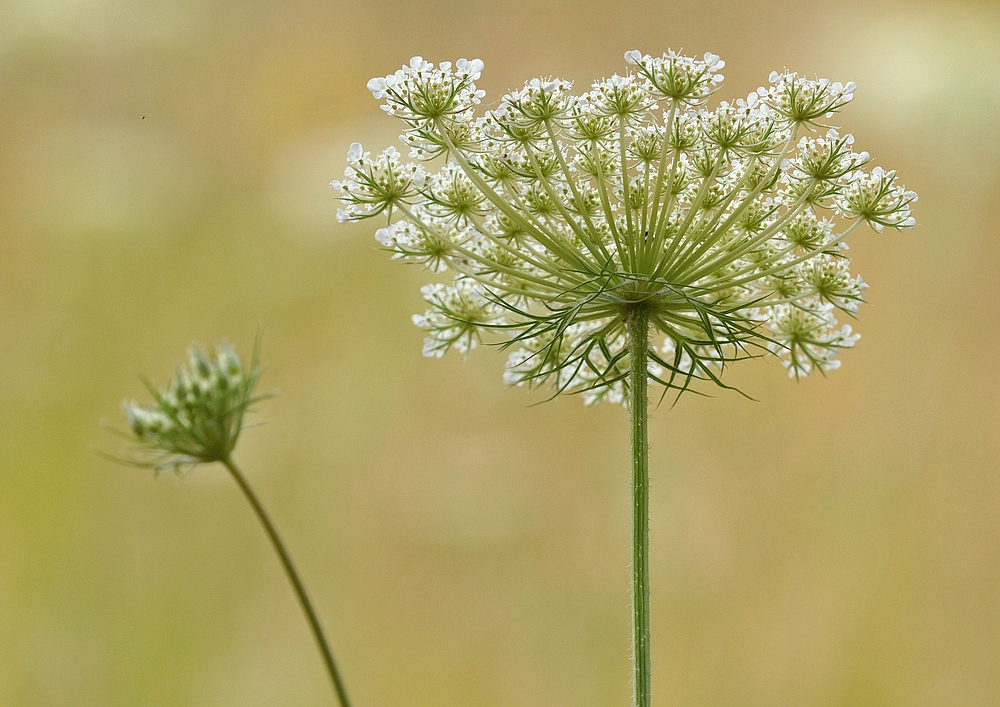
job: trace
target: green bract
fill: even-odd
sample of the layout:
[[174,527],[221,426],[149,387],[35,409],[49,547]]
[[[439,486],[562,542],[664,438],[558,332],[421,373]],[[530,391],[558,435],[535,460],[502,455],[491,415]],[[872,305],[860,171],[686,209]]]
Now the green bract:
[[465,353],[484,341],[512,347],[505,377],[510,384],[552,384],[558,392],[582,392],[586,401],[624,400],[628,385],[627,318],[640,306],[655,336],[648,349],[648,377],[670,388],[686,389],[697,378],[721,384],[720,371],[731,361],[767,353],[780,355],[792,377],[839,367],[838,353],[858,340],[850,326],[838,324],[837,312],[855,315],[867,285],[850,273],[845,238],[862,222],[876,229],[913,227],[910,206],[917,196],[897,183],[895,172],[877,167],[867,173],[868,153],[852,151],[854,140],[823,123],[852,100],[855,86],[773,71],[768,85],[742,99],[705,107],[722,80],[723,61],[711,53],[698,60],[670,52],[656,58],[631,50],[625,57],[632,71],[594,83],[590,91],[573,95],[570,81],[538,78],[503,97],[497,108],[479,117],[481,60],[433,65],[417,57],[394,74],[369,81],[368,88],[405,127],[402,139],[417,160],[444,160],[435,171],[404,161],[393,147],[374,157],[355,142],[350,149],[345,181],[332,183],[345,206],[338,218],[349,222],[383,214],[388,221],[375,238],[398,259],[454,272],[455,282],[424,287],[429,310],[413,320],[427,335],[424,354],[438,357],[453,347]]

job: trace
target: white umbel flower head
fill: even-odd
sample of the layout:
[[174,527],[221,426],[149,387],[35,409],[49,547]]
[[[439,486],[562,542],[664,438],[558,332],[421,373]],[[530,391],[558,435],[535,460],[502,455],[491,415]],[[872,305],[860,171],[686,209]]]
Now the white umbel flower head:
[[856,315],[867,285],[850,272],[846,240],[858,225],[903,230],[916,225],[909,209],[918,196],[898,183],[896,172],[869,166],[870,155],[855,151],[853,136],[840,134],[827,122],[853,99],[856,85],[772,71],[768,86],[709,110],[708,102],[721,85],[724,62],[712,53],[696,59],[670,51],[656,58],[633,49],[624,55],[629,69],[576,94],[570,81],[550,77],[533,79],[502,97],[493,111],[476,114],[485,92],[475,87],[484,65],[478,60],[433,65],[418,56],[394,74],[370,80],[368,87],[387,113],[402,120],[411,158],[439,162],[433,169],[404,161],[393,147],[374,158],[357,144],[351,147],[344,181],[332,183],[344,204],[340,220],[386,218],[375,237],[395,258],[454,273],[454,284],[424,287],[429,310],[413,320],[427,334],[424,355],[439,357],[453,347],[465,355],[481,342],[512,348],[504,380],[510,384],[551,384],[558,392],[580,392],[587,402],[625,400],[629,369],[626,324],[630,312],[641,306],[655,335],[648,350],[649,379],[682,391],[701,378],[723,385],[720,371],[731,361],[772,353],[782,358],[792,377],[839,367],[838,353],[860,338],[834,315]]

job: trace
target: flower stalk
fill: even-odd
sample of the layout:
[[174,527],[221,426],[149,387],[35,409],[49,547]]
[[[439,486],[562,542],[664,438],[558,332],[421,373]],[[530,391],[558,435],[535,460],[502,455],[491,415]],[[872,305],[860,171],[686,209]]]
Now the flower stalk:
[[650,617],[649,608],[649,489],[648,466],[648,386],[647,359],[649,318],[645,306],[639,303],[633,306],[626,319],[630,355],[629,390],[629,414],[631,426],[632,486],[632,575],[631,591],[633,632],[632,641],[633,663],[634,707],[649,707],[651,696]]
[[254,511],[279,557],[280,561],[306,617],[319,649],[341,707],[350,707],[345,687],[316,613],[304,585],[278,532],[252,488],[231,457],[226,457],[220,461],[230,473]]

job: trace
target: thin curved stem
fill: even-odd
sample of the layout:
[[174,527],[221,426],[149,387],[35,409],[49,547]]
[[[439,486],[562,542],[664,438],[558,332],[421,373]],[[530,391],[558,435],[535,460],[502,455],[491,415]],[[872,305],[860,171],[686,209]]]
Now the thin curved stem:
[[630,181],[626,155],[626,137],[624,116],[619,116],[619,146],[623,192],[622,204],[626,217],[626,225],[628,236],[626,240],[630,248],[630,254],[633,271],[637,260],[637,243],[638,239],[633,228],[632,211],[630,193]]
[[273,545],[302,607],[319,648],[341,706],[350,707],[345,687],[335,663],[332,652],[323,633],[320,623],[302,582],[276,529],[248,482],[232,459],[228,457],[220,461],[229,471],[255,512]]
[[[651,210],[648,231],[648,239],[649,249],[646,256],[656,253],[653,245],[657,232],[660,204],[668,154],[675,154],[670,147],[670,140],[677,109],[677,101],[671,101],[671,106],[668,118],[666,122],[658,168],[655,183],[655,187],[651,205]],[[672,174],[676,165],[676,159],[672,160],[670,183],[673,179]],[[670,213],[663,213],[664,218],[668,217]]]
[[603,163],[600,152],[598,141],[592,141],[591,152],[596,174],[596,182],[598,191],[605,217],[615,243],[619,262],[623,270],[627,271],[631,270],[627,258],[627,250],[617,227],[615,216],[611,206],[603,171]]
[[490,187],[482,177],[471,165],[463,152],[455,146],[442,124],[440,119],[436,119],[435,124],[441,137],[445,142],[450,152],[465,173],[473,182],[484,196],[503,213],[524,229],[540,243],[570,263],[574,262],[585,269],[588,263],[581,253],[563,243],[558,242],[549,237],[542,229],[528,219],[506,200]]
[[629,413],[631,426],[632,480],[632,582],[631,587],[633,626],[634,707],[650,707],[651,695],[650,683],[651,679],[648,552],[649,541],[648,420],[648,341],[649,313],[643,305],[637,305],[629,313],[626,321],[630,354],[629,395]]
[[594,238],[594,242],[601,251],[603,261],[607,264],[611,262],[611,257],[600,236],[600,232],[596,228],[583,200],[556,136],[550,120],[546,120],[545,124],[550,143],[560,165],[564,178],[570,189],[578,210]]
[[[599,264],[604,256],[583,226],[579,224],[569,211],[546,177],[530,145],[525,143],[525,152],[528,157],[539,182],[562,216],[565,221]],[[558,145],[554,148],[558,153]]]

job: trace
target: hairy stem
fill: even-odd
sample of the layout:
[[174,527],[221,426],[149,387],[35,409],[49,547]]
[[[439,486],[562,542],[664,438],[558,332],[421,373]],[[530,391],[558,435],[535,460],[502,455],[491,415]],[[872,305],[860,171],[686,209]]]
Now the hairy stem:
[[269,517],[244,476],[230,457],[220,461],[231,474],[255,512],[273,545],[302,607],[319,648],[341,706],[350,707],[345,688],[333,658],[332,652],[323,633],[320,623],[302,582],[281,539]]
[[649,314],[644,305],[636,305],[628,315],[627,322],[630,356],[629,411],[631,426],[632,480],[632,583],[631,587],[633,628],[634,707],[649,707],[651,670],[650,651],[649,585],[648,561],[649,533],[648,433],[647,365]]

